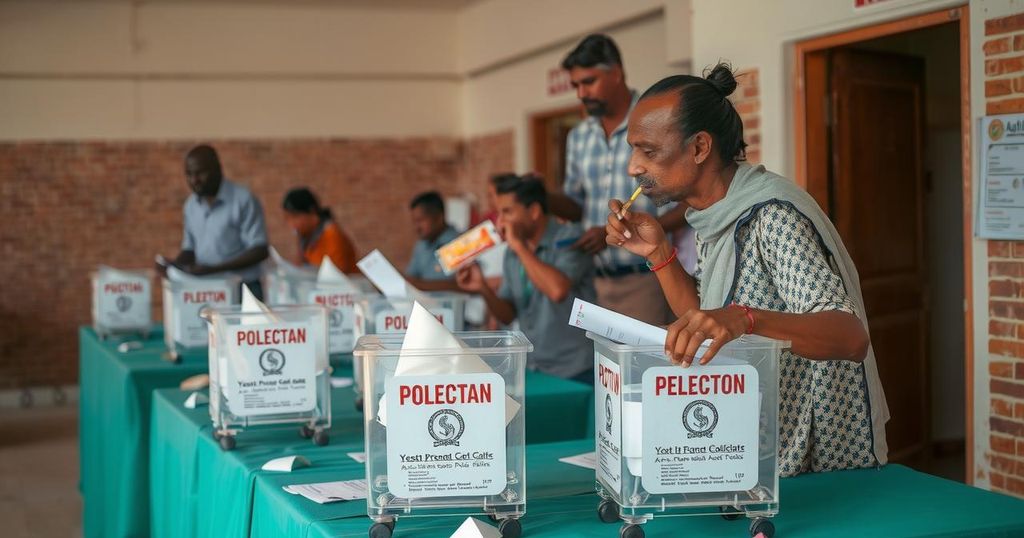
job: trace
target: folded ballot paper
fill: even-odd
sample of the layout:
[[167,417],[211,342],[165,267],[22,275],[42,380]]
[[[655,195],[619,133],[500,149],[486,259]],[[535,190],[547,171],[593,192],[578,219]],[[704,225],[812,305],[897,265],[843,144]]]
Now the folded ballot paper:
[[367,483],[365,479],[319,483],[288,485],[282,487],[285,491],[294,495],[300,495],[320,504],[366,498],[367,490]]
[[341,271],[336,266],[329,257],[325,256],[322,261],[317,276],[317,286],[328,286],[334,289],[348,293],[358,293],[359,291],[353,282]]
[[409,290],[414,289],[405,279],[402,275],[379,250],[376,249],[358,262],[357,266],[364,275],[388,298],[404,298],[409,296]]
[[[478,356],[473,354],[457,353],[428,357],[416,354],[420,350],[466,350],[466,346],[445,327],[440,321],[417,301],[409,317],[408,329],[405,335],[396,368],[395,376],[412,375],[418,376],[493,373],[492,369]],[[518,412],[520,404],[506,394],[505,405],[505,420],[506,426]],[[386,427],[387,423],[386,394],[379,401],[378,421]]]
[[503,242],[501,237],[490,220],[487,220],[458,236],[453,240],[437,249],[434,253],[444,273],[450,275],[462,267],[470,263],[478,257]]

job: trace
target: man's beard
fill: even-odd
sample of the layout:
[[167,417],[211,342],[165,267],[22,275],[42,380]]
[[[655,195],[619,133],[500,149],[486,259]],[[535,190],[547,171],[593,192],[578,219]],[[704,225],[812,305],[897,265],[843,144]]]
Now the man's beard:
[[600,100],[584,98],[582,101],[585,108],[589,116],[598,117],[602,117],[608,115],[607,103]]
[[643,175],[634,176],[639,185],[652,192],[648,197],[658,208],[676,200],[668,193],[661,193],[653,192],[657,187],[657,182],[651,177]]

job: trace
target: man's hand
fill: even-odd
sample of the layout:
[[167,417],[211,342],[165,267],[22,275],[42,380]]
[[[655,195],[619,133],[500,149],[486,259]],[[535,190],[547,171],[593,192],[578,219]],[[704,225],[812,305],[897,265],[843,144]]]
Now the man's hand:
[[458,270],[456,274],[456,283],[462,290],[473,293],[478,293],[487,285],[479,265],[474,263]]
[[621,247],[634,254],[648,258],[661,246],[666,244],[666,236],[664,231],[656,218],[646,213],[629,211],[621,212],[622,202],[612,199],[608,203],[610,211],[605,229],[606,235],[605,240],[607,244]]
[[502,224],[502,235],[510,248],[513,252],[518,253],[522,252],[526,247],[525,240],[523,239],[521,231],[511,222],[506,222]]
[[701,344],[707,339],[713,339],[700,361],[702,365],[709,363],[724,345],[744,334],[747,329],[749,321],[744,311],[739,308],[726,307],[710,311],[691,310],[668,327],[665,345],[665,352],[673,363],[686,367],[690,366]]
[[194,263],[188,265],[182,266],[181,269],[186,272],[193,275],[200,276],[210,274],[217,272],[216,269],[210,266]]
[[584,232],[581,236],[571,247],[575,249],[581,250],[591,255],[596,255],[606,248],[607,244],[605,240],[606,233],[604,228],[599,226],[595,226]]

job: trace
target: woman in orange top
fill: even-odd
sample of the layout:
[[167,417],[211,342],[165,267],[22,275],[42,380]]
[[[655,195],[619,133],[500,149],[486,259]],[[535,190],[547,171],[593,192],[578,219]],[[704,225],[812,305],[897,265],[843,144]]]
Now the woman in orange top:
[[333,219],[329,209],[321,207],[314,194],[308,188],[297,188],[289,191],[282,202],[287,224],[294,229],[299,239],[299,260],[314,266],[319,266],[325,256],[329,258],[344,273],[357,273],[354,248],[352,242],[341,228]]

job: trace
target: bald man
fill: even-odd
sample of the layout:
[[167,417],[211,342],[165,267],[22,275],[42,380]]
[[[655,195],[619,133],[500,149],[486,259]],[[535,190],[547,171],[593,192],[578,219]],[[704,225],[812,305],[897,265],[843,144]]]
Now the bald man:
[[262,298],[259,264],[268,256],[268,242],[263,210],[257,198],[245,187],[224,178],[219,158],[213,147],[201,145],[190,150],[185,159],[185,173],[188,184],[194,194],[188,197],[184,206],[184,227],[181,251],[172,263],[177,267],[191,274],[204,275],[238,276],[258,298]]

